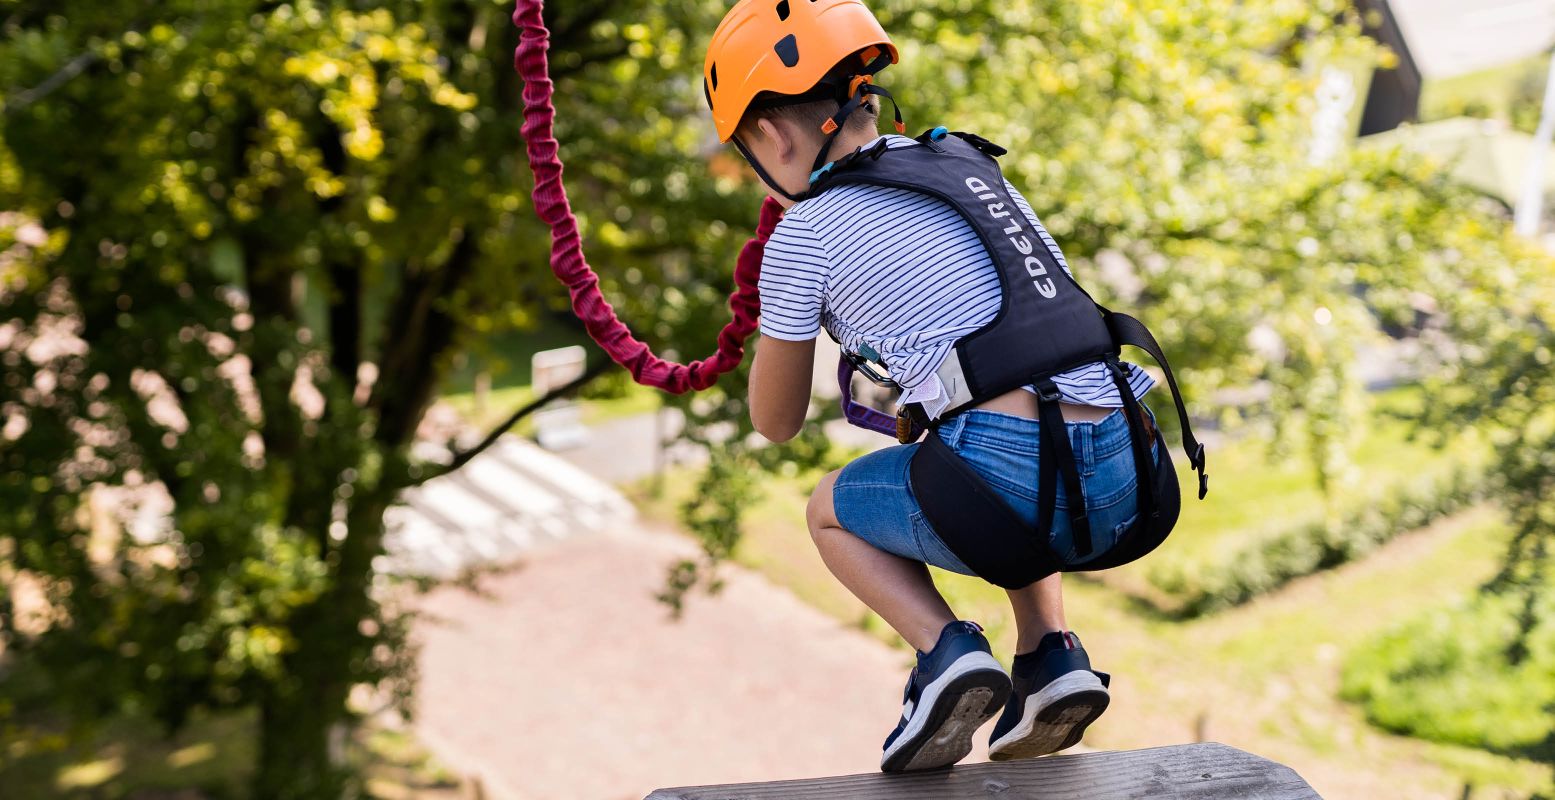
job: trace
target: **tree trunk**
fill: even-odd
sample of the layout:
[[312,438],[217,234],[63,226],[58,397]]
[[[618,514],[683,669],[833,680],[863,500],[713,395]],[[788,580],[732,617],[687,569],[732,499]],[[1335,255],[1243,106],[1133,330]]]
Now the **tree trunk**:
[[[394,671],[394,666],[375,663],[372,650],[381,638],[364,634],[362,620],[378,615],[378,603],[370,594],[372,558],[381,553],[384,528],[383,516],[390,500],[378,493],[363,493],[348,512],[348,536],[329,555],[332,583],[313,604],[297,609],[292,627],[298,647],[283,660],[285,673],[265,688],[260,704],[260,750],[254,783],[254,800],[314,800],[343,797],[355,777],[344,762],[344,752],[356,720],[347,705],[351,687],[357,683],[375,683]],[[394,654],[407,652],[395,642],[386,642]],[[395,626],[379,625],[374,630],[392,630]]]
[[290,661],[304,661],[312,666],[313,675],[289,674],[282,684],[269,686],[260,703],[260,744],[252,795],[255,800],[292,800],[337,798],[343,796],[349,777],[343,765],[338,763],[330,745],[331,732],[347,722],[344,685],[339,678],[316,681],[317,675],[344,672],[346,665],[326,666],[323,659],[308,659],[304,649],[295,654],[304,657]]

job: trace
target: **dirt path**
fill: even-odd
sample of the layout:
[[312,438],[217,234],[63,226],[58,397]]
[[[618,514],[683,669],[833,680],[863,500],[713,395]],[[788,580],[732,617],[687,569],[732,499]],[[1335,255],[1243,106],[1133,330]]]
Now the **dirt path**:
[[[486,598],[462,590],[442,589],[426,598],[424,609],[445,622],[424,621],[416,630],[421,641],[418,734],[451,767],[480,777],[489,797],[582,800],[636,800],[658,787],[861,772],[877,769],[882,738],[895,723],[910,656],[826,617],[753,573],[730,566],[722,594],[692,598],[683,621],[673,622],[653,595],[662,583],[665,565],[691,549],[684,539],[664,532],[640,528],[568,542],[538,553],[517,571],[485,581]],[[970,760],[986,760],[981,746]]]

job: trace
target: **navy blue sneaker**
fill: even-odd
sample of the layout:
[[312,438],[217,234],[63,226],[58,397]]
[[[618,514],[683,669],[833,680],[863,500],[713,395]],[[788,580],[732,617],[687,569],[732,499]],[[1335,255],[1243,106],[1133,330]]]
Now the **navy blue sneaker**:
[[974,622],[952,622],[943,629],[934,648],[928,653],[919,652],[917,665],[912,671],[906,688],[902,720],[885,742],[881,768],[885,772],[932,769],[955,764],[972,750],[972,738],[978,728],[995,715],[1011,694],[1010,678],[992,656],[988,642]]
[[1036,757],[1072,747],[1080,742],[1087,727],[1102,715],[1111,700],[1107,688],[1111,678],[1106,674],[1091,670],[1088,657],[1077,636],[1071,632],[1056,632],[1045,635],[1034,652],[1015,656],[1011,672],[1013,692],[1002,716],[996,724],[990,740],[990,759],[997,761]]

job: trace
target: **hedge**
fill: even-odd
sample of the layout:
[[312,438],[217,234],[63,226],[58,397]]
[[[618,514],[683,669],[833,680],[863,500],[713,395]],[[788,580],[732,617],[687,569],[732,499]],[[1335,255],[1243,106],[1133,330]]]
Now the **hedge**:
[[1400,486],[1375,503],[1349,511],[1336,522],[1324,521],[1306,523],[1262,537],[1223,560],[1209,563],[1170,563],[1149,572],[1150,584],[1176,601],[1173,612],[1184,617],[1196,617],[1221,608],[1242,604],[1295,579],[1363,557],[1401,533],[1418,528],[1484,499],[1488,481],[1484,468],[1458,464],[1441,477],[1410,482]]

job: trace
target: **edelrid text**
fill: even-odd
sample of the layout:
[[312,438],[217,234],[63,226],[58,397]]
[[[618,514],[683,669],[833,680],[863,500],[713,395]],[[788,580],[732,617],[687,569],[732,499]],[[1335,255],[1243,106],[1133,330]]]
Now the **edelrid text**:
[[1015,209],[1008,207],[1005,202],[996,202],[1000,196],[978,177],[970,177],[965,180],[966,186],[976,195],[978,200],[985,202],[989,214],[996,220],[1009,218],[1007,225],[1002,231],[1025,258],[1024,266],[1031,277],[1038,292],[1045,298],[1053,298],[1056,293],[1056,287],[1039,257],[1033,255],[1034,247],[1032,240],[1025,233],[1018,217],[1012,213]]

